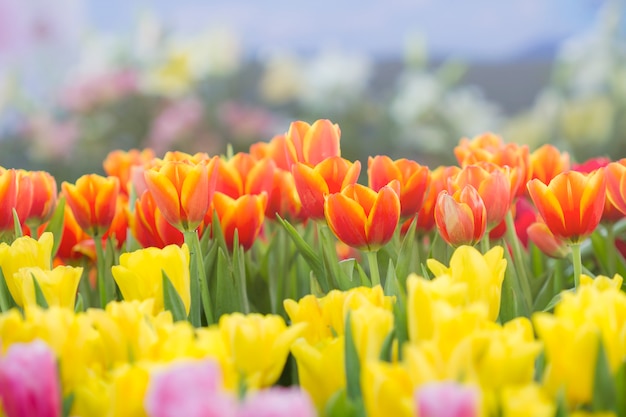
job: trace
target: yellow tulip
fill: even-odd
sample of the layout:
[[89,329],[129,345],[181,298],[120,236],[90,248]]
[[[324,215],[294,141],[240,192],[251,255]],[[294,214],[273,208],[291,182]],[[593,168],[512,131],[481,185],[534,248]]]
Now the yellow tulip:
[[556,409],[556,405],[554,402],[541,387],[533,383],[530,384],[517,386],[511,386],[503,388],[501,394],[501,413],[502,417],[551,417],[555,415]]
[[144,406],[144,400],[150,378],[149,368],[145,365],[139,364],[129,364],[116,368],[112,374],[112,379],[110,387],[111,409],[110,416],[117,417],[140,417],[147,416]]
[[364,305],[351,312],[352,335],[361,363],[364,363],[369,360],[377,360],[380,356],[382,347],[385,339],[393,329],[394,325],[394,320],[393,313],[383,308],[369,305]]
[[243,379],[248,388],[258,388],[270,386],[277,381],[281,374],[292,344],[306,328],[306,324],[302,323],[287,327],[281,316],[273,315],[247,314],[236,313],[228,315],[223,315],[220,319],[218,325],[224,341],[230,352],[232,365],[236,371]]
[[415,415],[414,392],[414,387],[406,369],[400,365],[383,362],[370,361],[363,366],[361,376],[364,404],[368,416],[373,417],[384,417],[388,416],[401,417],[410,417]]
[[74,416],[80,416],[101,417],[108,416],[110,412],[111,403],[109,383],[100,375],[90,370],[80,385],[73,391],[74,397],[71,410],[69,415]]
[[83,271],[82,267],[59,266],[51,270],[44,270],[39,267],[30,267],[22,268],[14,274],[14,281],[21,295],[23,306],[25,307],[37,304],[33,279],[36,279],[38,284],[41,289],[48,306],[56,306],[73,309],[75,302],[78,287]]
[[44,270],[51,270],[53,239],[53,235],[49,232],[44,232],[37,241],[29,236],[19,237],[10,245],[4,243],[0,243],[0,265],[9,291],[14,300],[19,306],[23,305],[21,294],[14,279],[14,274],[24,267],[38,267]]
[[174,245],[169,245],[162,249],[151,247],[122,254],[118,265],[112,267],[112,274],[120,289],[125,300],[144,300],[154,298],[154,313],[163,312],[164,304],[162,278],[162,270],[166,273],[182,300],[188,315],[190,306],[190,284],[189,265],[190,257],[188,248],[184,243],[181,247]]
[[501,289],[507,264],[503,256],[504,252],[502,246],[495,246],[484,255],[472,246],[460,246],[454,252],[450,260],[449,268],[434,259],[427,259],[428,267],[436,277],[449,274],[453,282],[462,282],[468,285],[468,294],[470,302],[484,301],[489,307],[489,317],[495,321],[499,314],[501,295]]
[[346,379],[344,361],[344,336],[331,339],[327,339],[315,345],[311,345],[303,338],[296,340],[291,347],[291,351],[297,362],[299,385],[308,392],[317,408],[321,412],[333,394],[346,387]]

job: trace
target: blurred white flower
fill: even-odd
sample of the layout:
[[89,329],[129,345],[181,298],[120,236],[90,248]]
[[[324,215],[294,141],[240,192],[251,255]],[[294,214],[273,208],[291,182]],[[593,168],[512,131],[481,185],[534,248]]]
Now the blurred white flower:
[[420,117],[437,103],[443,93],[442,87],[435,78],[431,74],[421,71],[412,71],[401,75],[398,83],[396,96],[392,100],[390,106],[391,117],[401,125],[409,126],[415,124]]
[[275,104],[284,104],[296,99],[304,88],[304,84],[302,64],[294,55],[283,53],[277,53],[266,58],[263,64],[264,68],[262,77],[260,81],[259,88],[262,97],[269,102]]
[[486,131],[497,131],[500,123],[500,110],[498,106],[493,103],[486,100],[481,90],[473,86],[465,86],[451,90],[445,94],[439,105],[441,113],[453,130],[460,138],[464,136],[472,137]]

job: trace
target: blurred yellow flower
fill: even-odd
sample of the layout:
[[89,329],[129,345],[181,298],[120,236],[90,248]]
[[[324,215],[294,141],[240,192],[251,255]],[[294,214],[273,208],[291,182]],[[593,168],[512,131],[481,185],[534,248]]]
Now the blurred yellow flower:
[[77,290],[83,271],[83,267],[59,266],[51,270],[44,270],[39,267],[30,267],[22,268],[14,274],[14,281],[20,293],[24,307],[36,305],[36,301],[35,288],[33,279],[36,279],[48,306],[56,306],[73,309],[75,304]]
[[162,280],[162,270],[166,273],[182,300],[188,315],[190,306],[190,284],[189,265],[190,257],[187,245],[183,243],[182,247],[175,245],[169,245],[162,249],[151,247],[128,253],[124,253],[120,256],[119,265],[112,266],[112,274],[120,289],[125,300],[144,300],[154,298],[154,314],[164,310],[164,304]]
[[112,378],[110,386],[111,410],[110,416],[117,417],[143,417],[147,415],[144,405],[144,400],[150,378],[149,366],[142,364],[128,364],[116,368],[112,374]]
[[510,386],[503,388],[501,392],[501,403],[502,417],[554,417],[556,410],[556,405],[554,402],[540,386],[534,383],[531,383],[526,385]]
[[375,360],[379,359],[384,341],[394,328],[394,320],[393,313],[383,308],[370,305],[364,305],[351,312],[352,335],[361,363],[364,363],[369,360]]
[[414,386],[406,369],[400,365],[383,362],[371,361],[364,364],[361,377],[364,403],[368,417],[384,417],[388,416],[401,417],[410,417],[415,415],[414,392]]
[[8,288],[14,300],[19,306],[23,305],[21,294],[17,287],[14,279],[14,275],[20,268],[29,267],[38,267],[44,270],[50,270],[52,259],[53,235],[49,232],[44,232],[37,241],[29,236],[20,237],[16,239],[9,245],[5,243],[0,243],[0,265]]

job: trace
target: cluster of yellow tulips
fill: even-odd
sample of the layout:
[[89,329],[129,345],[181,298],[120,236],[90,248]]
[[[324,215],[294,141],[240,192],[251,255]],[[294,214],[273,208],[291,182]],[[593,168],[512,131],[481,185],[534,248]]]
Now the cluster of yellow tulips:
[[112,152],[104,163],[108,176],[88,174],[56,193],[56,182],[49,176],[16,170],[0,170],[0,211],[11,219],[0,224],[0,416],[193,416],[271,417],[290,416],[417,416],[422,417],[469,416],[626,416],[626,295],[622,290],[626,263],[619,249],[626,222],[626,161],[595,161],[572,170],[568,155],[548,146],[532,152],[491,134],[463,140],[455,151],[461,165],[430,170],[414,161],[377,156],[368,161],[368,186],[357,183],[361,164],[339,157],[339,127],[323,119],[312,125],[296,121],[287,132],[242,154],[214,157],[173,152],[157,159],[148,151]]

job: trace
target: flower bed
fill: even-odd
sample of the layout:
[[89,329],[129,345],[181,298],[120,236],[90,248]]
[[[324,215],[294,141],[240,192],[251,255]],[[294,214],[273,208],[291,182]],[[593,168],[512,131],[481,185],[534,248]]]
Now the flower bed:
[[3,169],[0,176],[2,242],[0,246],[0,415],[12,416],[479,416],[626,415],[626,296],[622,290],[626,265],[621,238],[626,227],[626,161],[596,160],[572,166],[568,155],[547,144],[533,152],[488,133],[461,141],[454,151],[459,166],[429,168],[409,159],[394,160],[381,154],[367,160],[367,185],[360,184],[361,162],[341,158],[339,127],[324,119],[314,123],[294,122],[285,134],[252,146],[248,152],[221,156],[169,152],[158,159],[150,149],[112,152],[103,163],[107,176],[87,174],[58,188],[55,178],[44,172]]

